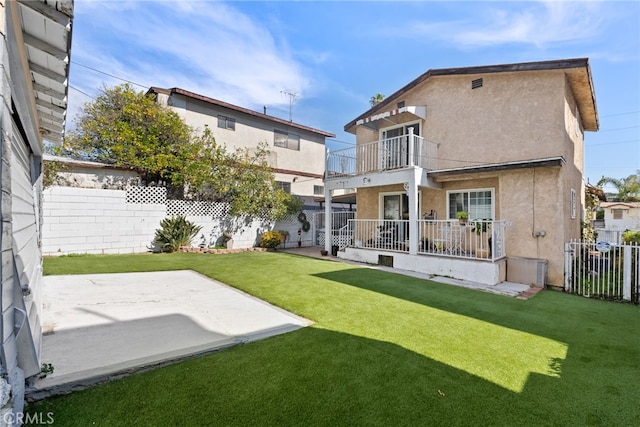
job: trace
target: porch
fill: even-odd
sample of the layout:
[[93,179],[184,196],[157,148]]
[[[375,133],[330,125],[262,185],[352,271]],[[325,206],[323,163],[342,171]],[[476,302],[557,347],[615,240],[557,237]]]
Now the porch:
[[[458,221],[434,220],[418,220],[413,232],[410,220],[364,220],[352,219],[343,227],[332,232],[332,245],[340,250],[338,257],[349,260],[381,265],[433,275],[452,277],[463,280],[477,281],[489,285],[493,285],[506,281],[506,256],[505,239],[506,221],[480,220],[462,224]],[[417,240],[413,245],[412,238]]]

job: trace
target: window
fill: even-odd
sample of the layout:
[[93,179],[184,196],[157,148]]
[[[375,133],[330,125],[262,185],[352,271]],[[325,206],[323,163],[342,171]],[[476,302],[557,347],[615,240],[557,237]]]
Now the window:
[[612,213],[614,221],[615,220],[619,220],[623,219],[623,214],[625,210],[626,209],[612,209]]
[[570,198],[570,211],[571,219],[575,219],[576,217],[576,191],[573,189],[571,189]]
[[324,195],[324,186],[316,185],[314,185],[314,195]]
[[293,150],[299,150],[300,140],[299,136],[295,134],[289,133],[284,131],[274,130],[274,146],[277,147],[285,148]]
[[236,121],[234,118],[230,118],[222,115],[218,115],[217,117],[218,121],[218,127],[224,129],[235,130],[235,127]]
[[471,190],[451,191],[447,193],[448,197],[448,219],[457,219],[456,213],[464,211],[469,212],[469,220],[486,219],[494,219],[493,189],[484,189],[482,190]]
[[290,194],[291,194],[291,183],[289,182],[276,181],[276,189],[280,189],[284,191],[285,193]]

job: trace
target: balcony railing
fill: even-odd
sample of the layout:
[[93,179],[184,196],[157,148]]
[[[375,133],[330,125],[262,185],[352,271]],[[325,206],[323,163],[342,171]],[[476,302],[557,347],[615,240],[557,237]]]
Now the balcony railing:
[[416,166],[431,170],[437,169],[437,144],[426,140],[421,137],[409,134],[365,144],[360,144],[354,147],[328,153],[326,161],[326,173],[328,178],[346,177]]
[[[419,231],[418,254],[424,254],[448,257],[496,261],[506,256],[505,247],[505,235],[506,221],[481,220],[460,224],[458,220],[452,221],[419,220],[416,225]],[[347,246],[364,249],[404,252],[409,252],[409,230],[412,225],[408,220],[355,220],[349,220],[349,225],[346,229],[351,234],[349,239],[342,237],[342,242],[348,242]]]

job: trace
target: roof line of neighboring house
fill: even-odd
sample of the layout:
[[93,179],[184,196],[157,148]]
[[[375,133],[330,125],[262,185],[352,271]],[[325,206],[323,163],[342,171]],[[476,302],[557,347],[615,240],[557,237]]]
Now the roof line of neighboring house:
[[555,157],[517,161],[479,165],[430,171],[428,173],[429,176],[436,177],[461,174],[462,173],[467,173],[490,172],[514,169],[520,169],[555,166],[561,166],[566,163],[565,159],[561,156]]
[[601,201],[600,206],[604,208],[611,208],[615,206],[622,206],[630,208],[640,208],[640,202],[602,202]]
[[[581,83],[588,85],[587,90],[575,94],[580,111],[583,116],[585,130],[596,131],[599,127],[598,116],[596,108],[595,93],[588,58],[571,59],[505,64],[482,66],[436,69],[430,69],[359,116],[345,125],[343,130],[348,131],[360,120],[370,116],[384,109],[395,102],[407,92],[431,77],[442,76],[471,75],[493,73],[551,70],[568,69],[584,69],[586,73]],[[590,109],[593,117],[587,117]]]
[[[64,163],[65,164],[92,169],[107,169],[134,170],[132,169],[111,164],[102,163],[85,160],[80,160],[67,157],[58,156],[46,154],[42,156],[44,161]],[[325,175],[301,171],[292,170],[276,168],[272,168],[274,173],[281,173],[291,175],[297,175],[303,177],[322,179]]]
[[269,120],[274,122],[320,135],[332,138],[336,136],[335,134],[296,123],[258,112],[222,101],[182,89],[176,87],[167,89],[156,87],[151,87],[147,93],[152,93],[156,94],[161,93],[166,95],[179,94],[189,98],[225,108],[260,118]]

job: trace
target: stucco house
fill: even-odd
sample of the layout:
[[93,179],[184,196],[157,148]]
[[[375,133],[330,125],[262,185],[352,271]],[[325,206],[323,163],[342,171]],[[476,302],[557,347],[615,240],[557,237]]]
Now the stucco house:
[[614,231],[619,232],[627,230],[640,230],[640,202],[600,202],[599,206],[604,212],[604,228],[609,231]]
[[[493,284],[506,280],[562,286],[564,242],[580,237],[584,200],[584,131],[597,131],[599,126],[593,83],[588,59],[567,59],[537,62],[429,70],[345,125],[344,130],[356,135],[357,145],[353,148],[328,153],[325,180],[325,210],[331,212],[331,194],[337,189],[357,187],[357,217],[325,243],[325,250],[349,237],[348,244],[341,246],[338,255],[343,258]],[[331,215],[326,215],[325,229],[331,230]],[[457,218],[467,214],[467,223]]]
[[260,142],[266,142],[270,151],[269,162],[274,171],[277,184],[285,191],[301,198],[308,207],[314,205],[313,197],[324,194],[323,180],[324,172],[325,138],[333,138],[334,134],[266,114],[266,107],[262,113],[178,88],[167,89],[152,87],[148,92],[156,97],[158,103],[169,107],[179,114],[188,125],[197,130],[202,131],[207,127],[219,143],[225,144],[228,150],[239,148],[255,148]]
[[0,104],[1,178],[1,262],[0,267],[2,342],[0,356],[0,409],[3,425],[18,424],[23,409],[25,379],[40,373],[41,326],[40,322],[42,269],[41,242],[42,149],[43,141],[61,142],[64,129],[67,99],[73,8],[73,0],[43,1],[14,1],[0,0],[1,64]]

